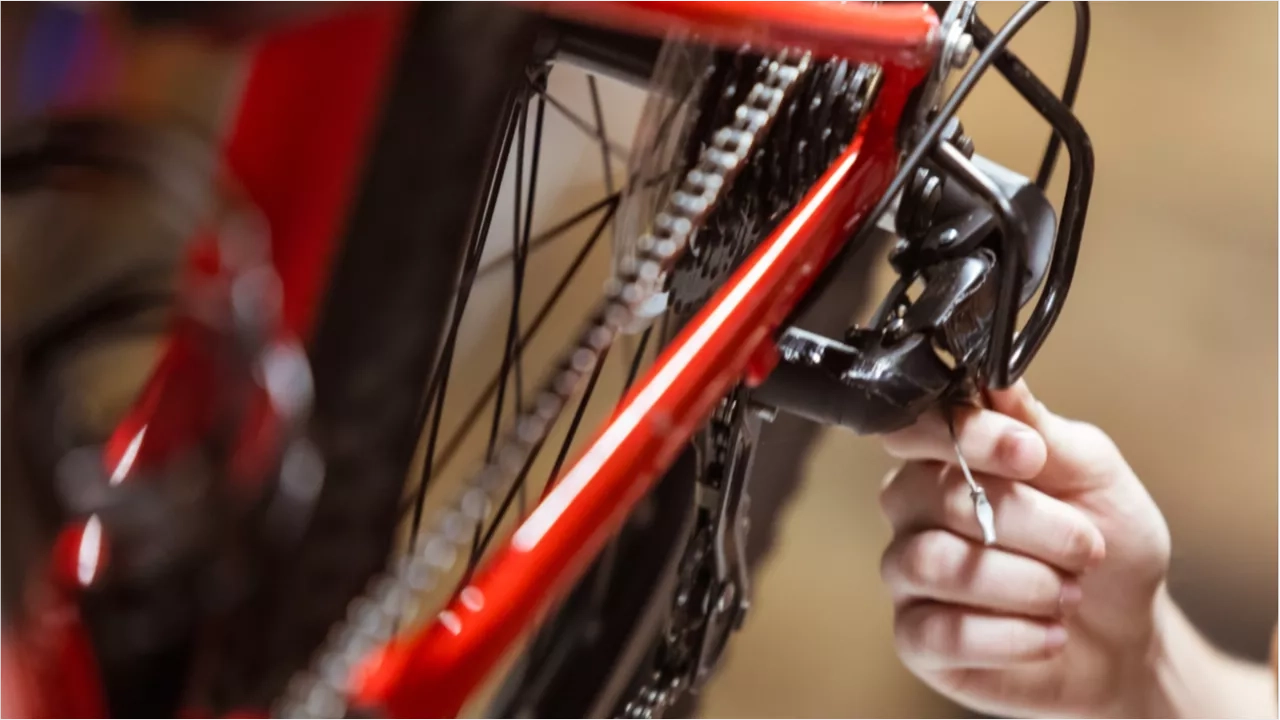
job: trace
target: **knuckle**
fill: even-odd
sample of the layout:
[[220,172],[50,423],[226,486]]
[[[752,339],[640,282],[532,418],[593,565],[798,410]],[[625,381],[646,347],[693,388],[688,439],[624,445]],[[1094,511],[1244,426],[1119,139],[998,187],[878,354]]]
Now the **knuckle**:
[[917,606],[898,612],[895,617],[894,628],[895,646],[900,656],[911,659],[926,656],[946,655],[953,651],[947,645],[947,639],[950,635],[947,613],[937,606]]
[[908,540],[902,550],[901,569],[903,577],[910,586],[919,589],[927,589],[934,588],[943,583],[950,575],[955,565],[954,549],[947,532],[932,530],[915,535]]
[[1034,613],[1056,614],[1059,608],[1059,599],[1062,592],[1063,582],[1060,576],[1052,570],[1045,568],[1037,580],[1029,585],[1027,605]]
[[918,648],[923,652],[936,657],[956,657],[962,652],[957,613],[938,608],[923,614],[915,629],[916,635],[915,640]]
[[1093,541],[1090,533],[1077,524],[1070,524],[1063,530],[1060,549],[1064,558],[1072,562],[1081,562],[1091,555]]

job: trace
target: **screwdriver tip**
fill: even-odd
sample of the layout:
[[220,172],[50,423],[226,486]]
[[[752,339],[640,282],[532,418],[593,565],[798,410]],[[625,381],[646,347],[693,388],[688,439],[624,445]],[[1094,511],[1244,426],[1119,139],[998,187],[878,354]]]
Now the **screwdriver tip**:
[[971,492],[978,522],[982,532],[984,545],[989,546],[994,545],[997,539],[994,523],[994,511],[983,489],[979,488]]

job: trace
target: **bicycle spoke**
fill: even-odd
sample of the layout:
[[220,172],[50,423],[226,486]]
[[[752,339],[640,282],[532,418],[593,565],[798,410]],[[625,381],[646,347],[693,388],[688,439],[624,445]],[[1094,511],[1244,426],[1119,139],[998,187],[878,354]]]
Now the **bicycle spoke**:
[[544,487],[540,499],[544,499],[553,487],[569,451],[586,409],[604,365],[604,360],[612,346],[605,349],[592,372],[571,422],[565,437]]
[[423,428],[429,416],[431,423],[423,467],[412,504],[413,514],[409,537],[410,548],[415,544],[421,525],[429,481],[433,473],[433,459],[438,438],[454,351],[461,321],[474,284],[480,259],[487,237],[509,155],[511,135],[515,128],[515,123],[509,120],[499,149],[495,174],[487,191],[488,196],[479,226],[469,242],[463,270],[446,339],[424,397],[416,427]]
[[519,233],[522,202],[525,139],[527,124],[527,102],[522,99],[517,123],[515,173],[515,191],[513,195],[514,208],[513,247],[516,252],[516,261],[513,266],[513,293],[496,400],[491,418],[490,430],[485,456],[487,462],[492,462],[502,418],[508,379],[510,375],[518,329],[518,309],[523,281],[523,269],[519,253],[520,241]]
[[[591,123],[546,91],[546,75],[528,74],[528,93],[513,101],[521,103],[511,115],[501,149],[497,180],[487,201],[474,253],[468,253],[449,333],[423,403],[422,425],[430,424],[423,470],[412,504],[414,514],[410,537],[415,541],[421,525],[427,491],[433,475],[452,460],[489,403],[493,402],[485,455],[492,460],[507,404],[512,404],[518,417],[524,403],[523,353],[572,280],[617,211],[622,193],[615,188],[613,154],[625,160],[628,151],[608,137],[597,78],[587,75],[587,86],[595,122]],[[475,279],[505,267],[511,265],[513,289],[501,367],[452,434],[442,444],[440,434],[451,365],[463,312]],[[548,104],[578,129],[598,143],[608,196],[568,217],[534,238],[532,228],[545,111]],[[530,251],[557,239],[602,208],[607,210],[525,332],[521,332],[521,305]],[[511,251],[482,267],[477,266],[489,230],[502,177],[514,144],[513,234]],[[472,542],[472,562],[478,562],[517,496],[523,513],[527,508],[527,475],[541,448],[540,444],[510,489],[492,524],[487,529],[477,523]],[[603,356],[590,378],[543,491],[550,490],[562,468],[595,389],[603,363]],[[653,332],[647,328],[631,360],[625,387],[632,385]],[[527,168],[525,159],[530,102],[536,102],[533,143]],[[672,168],[651,179],[627,178],[629,183],[642,182],[643,186],[658,185],[681,171]],[[683,96],[662,118],[659,130],[665,134],[683,106]],[[526,192],[525,172],[530,174]]]
[[[563,236],[571,229],[609,204],[618,202],[620,195],[615,192],[595,202],[556,224],[551,228],[531,238],[528,244],[529,251],[538,249],[544,245]],[[514,259],[514,250],[501,256],[480,268],[478,278],[482,278],[499,269]]]
[[[545,90],[535,88],[535,92],[542,97],[566,119],[584,133],[593,138],[599,137],[599,131],[588,122]],[[616,143],[610,142],[607,145],[609,152],[617,156],[621,160],[626,161],[629,151],[624,147]]]
[[[536,192],[545,107],[545,101],[539,96],[537,112],[535,118],[534,141],[531,160],[529,190],[525,208],[526,212],[520,255],[520,274],[522,278],[527,263],[536,196]],[[523,413],[524,386],[523,381],[523,343],[516,347],[517,357],[515,363],[515,405],[517,418]],[[527,495],[523,481],[520,485],[521,515],[527,510]],[[513,327],[519,335],[519,320],[513,319]],[[518,304],[513,307],[513,315],[518,309]],[[537,457],[535,452],[531,457]]]
[[[615,191],[570,216],[548,229],[532,237],[528,244],[530,251],[537,250],[563,236],[570,230],[606,206],[618,203],[621,198],[621,191]],[[514,251],[509,251],[480,267],[477,278],[484,278],[501,269],[514,260],[515,255]],[[646,180],[641,187],[647,189],[654,187],[683,172],[681,168],[672,168],[667,171]],[[629,182],[634,182],[637,176],[634,172],[629,178]]]
[[637,349],[634,354],[628,374],[622,391],[624,396],[634,382],[636,377],[650,337],[653,329],[651,324],[643,333]]
[[[526,347],[533,339],[589,256],[613,218],[618,206],[616,199],[607,208],[604,214],[569,266],[520,339],[520,348]],[[461,423],[444,445],[435,464],[437,468],[446,467],[460,449],[463,441],[497,390],[500,377],[495,375],[468,410]],[[413,507],[407,503],[402,509],[402,513],[407,512]]]
[[481,538],[478,534],[473,546],[467,569],[458,587],[465,587],[482,557],[496,535],[497,530],[510,508],[519,488],[525,486],[527,477],[543,445],[543,441],[539,441],[532,450],[499,506],[492,521]]
[[[523,287],[524,264],[521,252],[520,220],[521,216],[528,101],[527,97],[521,98],[516,141],[516,168],[513,198],[514,207],[513,218],[513,249],[515,261],[513,265],[513,293],[497,393],[491,418],[490,429],[485,455],[486,462],[493,462],[495,449],[503,413],[508,378],[512,369],[516,342],[519,334],[518,319],[518,309]],[[469,581],[471,570],[481,552],[483,520],[477,522],[473,534],[471,559],[461,587]],[[516,397],[516,416],[519,416],[520,399]]]
[[[542,495],[544,499],[554,486],[558,478],[584,414],[603,365],[604,353],[601,360],[593,371],[557,456],[556,460],[545,484]],[[625,385],[623,391],[623,396],[634,380],[647,345],[652,330],[651,326],[643,333],[638,347],[633,356]]]
[[614,184],[607,132],[604,122],[604,118],[595,76],[587,74],[587,82],[596,122],[596,136],[600,144],[603,167],[603,177],[607,192],[614,193]]
[[[601,553],[598,567],[595,573],[590,596],[590,605],[598,616],[602,609],[608,593],[617,564],[619,548],[616,538],[605,546]],[[636,377],[648,343],[653,326],[651,325],[644,333],[634,354],[622,392],[622,398],[628,392]],[[670,313],[663,313],[662,324],[658,334],[660,347],[666,333],[666,320]]]

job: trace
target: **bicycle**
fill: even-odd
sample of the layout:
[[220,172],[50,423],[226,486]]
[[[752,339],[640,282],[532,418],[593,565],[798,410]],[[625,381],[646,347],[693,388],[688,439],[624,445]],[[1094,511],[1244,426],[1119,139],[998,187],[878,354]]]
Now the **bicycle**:
[[[32,679],[46,712],[234,712],[268,705],[282,715],[455,716],[511,651],[518,653],[487,714],[662,716],[703,684],[749,607],[748,480],[762,425],[778,410],[866,434],[901,428],[927,409],[1010,384],[1023,373],[1062,311],[1079,247],[1093,174],[1089,138],[1071,111],[1088,44],[1088,6],[1078,3],[1074,57],[1060,98],[1006,48],[1044,3],[1029,2],[994,32],[964,3],[917,5],[611,2],[513,7],[493,14],[465,5],[351,7],[282,27],[229,10],[133,10],[137,21],[263,32],[221,152],[151,128],[82,119],[56,120],[5,140],[6,199],[91,178],[131,177],[150,213],[177,212],[186,235],[183,281],[174,294],[119,280],[88,309],[63,310],[20,339],[23,384],[58,389],[39,372],[112,317],[168,308],[167,347],[133,405],[106,438],[63,430],[38,443],[26,427],[19,471],[7,470],[6,495],[21,490],[45,527],[30,530],[20,581],[45,588],[38,607],[82,616],[68,627],[34,623],[57,650],[41,666],[76,687],[52,694],[49,674]],[[574,117],[547,92],[549,64],[563,59],[648,87],[651,94],[623,186],[559,225],[595,224],[546,308],[566,289],[611,220],[616,223],[611,282],[566,353],[534,393],[525,393],[522,354],[548,312],[521,323],[521,289],[531,251],[554,237],[531,229],[546,108]],[[428,489],[464,441],[439,439],[461,320],[477,278],[514,149],[513,291],[499,374],[464,417],[464,431],[495,400],[481,469],[428,521]],[[993,65],[1054,128],[1035,180],[979,157],[954,115],[968,93]],[[900,238],[888,258],[900,279],[869,319],[837,339],[793,327],[869,243],[879,223]],[[638,337],[622,400],[572,463],[569,453],[611,347],[622,336]],[[570,421],[539,500],[502,544],[494,547],[553,428]],[[1060,222],[1043,193],[1062,144],[1071,160]],[[27,412],[30,392],[6,404],[6,422],[58,428],[57,413]],[[598,142],[606,179],[614,156],[596,100],[594,121],[575,119]],[[435,590],[448,602],[415,630],[421,597]],[[661,348],[649,369],[640,372],[649,342]],[[1035,300],[1029,319],[1016,330],[1018,310]],[[518,416],[501,431],[508,399]]]

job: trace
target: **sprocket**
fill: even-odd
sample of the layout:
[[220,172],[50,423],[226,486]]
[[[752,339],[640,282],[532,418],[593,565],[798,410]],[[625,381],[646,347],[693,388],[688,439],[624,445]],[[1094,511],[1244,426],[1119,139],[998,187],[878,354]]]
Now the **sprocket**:
[[[877,67],[835,59],[816,64],[798,80],[798,84],[779,114],[773,129],[757,148],[731,190],[721,199],[669,276],[670,304],[679,316],[687,316],[700,307],[787,214],[852,139],[870,101],[878,71]],[[729,120],[736,105],[767,70],[768,59],[754,53],[742,52],[719,58],[704,96],[712,106],[703,108],[701,115],[708,117],[707,127],[718,127]]]

